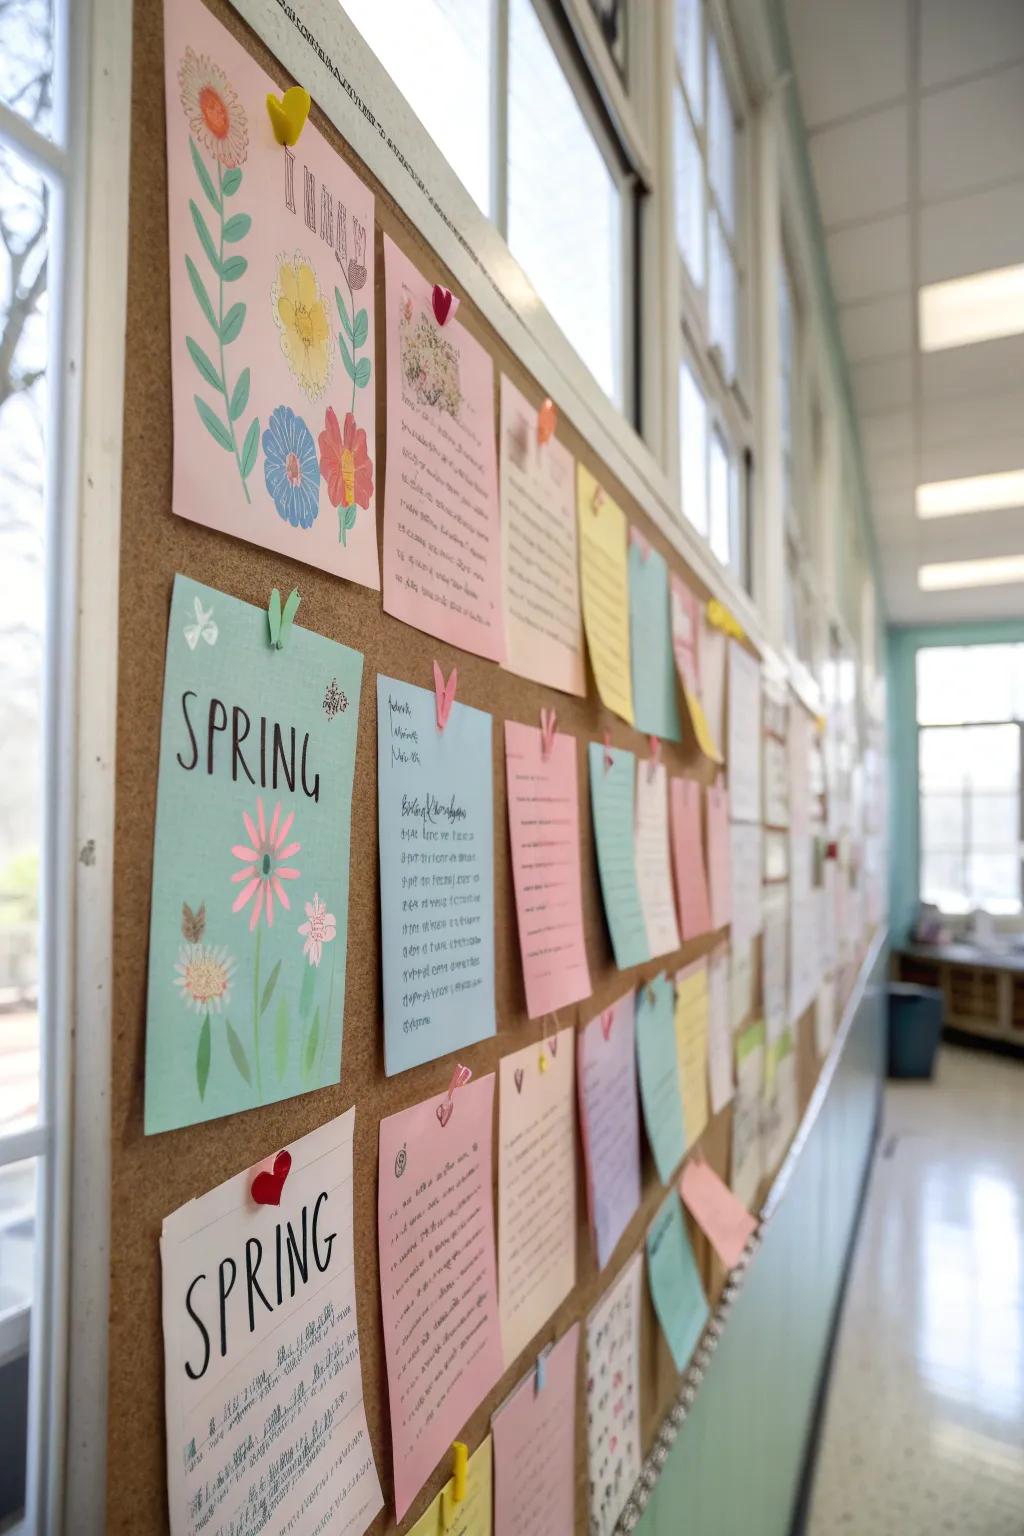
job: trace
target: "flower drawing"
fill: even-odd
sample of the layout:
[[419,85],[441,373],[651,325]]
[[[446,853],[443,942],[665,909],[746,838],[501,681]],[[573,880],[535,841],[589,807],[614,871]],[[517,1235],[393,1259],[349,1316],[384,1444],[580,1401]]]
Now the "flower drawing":
[[324,430],[319,434],[320,472],[326,483],[329,499],[335,507],[351,513],[350,518],[340,518],[341,542],[345,543],[345,532],[355,523],[355,507],[368,509],[373,493],[373,466],[367,450],[366,431],[358,427],[352,412],[346,413],[344,427],[340,428],[336,413],[329,407],[326,413]]
[[298,927],[299,934],[304,936],[303,953],[307,956],[310,966],[320,967],[323,945],[334,940],[336,933],[336,924],[334,916],[326,910],[326,905],[316,893],[311,902],[305,902],[306,921]]
[[279,331],[282,351],[294,376],[309,399],[314,402],[321,396],[329,380],[334,356],[325,304],[316,274],[309,262],[298,252],[292,257],[278,257],[277,274],[271,291],[273,316]]
[[280,405],[272,412],[268,426],[263,435],[264,467],[265,483],[279,516],[294,527],[308,529],[318,516],[319,470],[314,439],[305,422],[288,406]]
[[401,371],[405,387],[418,404],[435,408],[457,420],[462,402],[458,353],[431,317],[423,313],[415,314],[407,297],[400,306],[400,345]]
[[193,944],[184,943],[181,947],[175,967],[175,982],[184,1003],[198,1014],[217,1012],[228,1003],[235,962],[224,946],[216,948],[201,943]]
[[256,825],[248,814],[243,811],[243,820],[250,844],[235,844],[231,851],[242,863],[242,867],[231,876],[231,882],[242,886],[232,906],[232,913],[240,912],[251,902],[249,930],[255,929],[261,916],[265,914],[268,927],[272,926],[275,898],[288,911],[290,907],[283,882],[299,878],[299,871],[285,862],[300,850],[300,842],[288,840],[295,813],[289,812],[282,821],[280,802],[275,808],[268,828],[266,824],[262,800],[258,798]]
[[353,219],[354,247],[354,254],[348,263],[347,270],[348,287],[354,292],[358,291],[365,285],[367,278],[367,271],[365,254],[366,250],[366,228],[357,220]]
[[178,72],[181,103],[194,138],[225,168],[232,169],[241,166],[247,158],[248,136],[246,115],[236,93],[222,70],[207,55],[195,53],[191,47],[187,47]]

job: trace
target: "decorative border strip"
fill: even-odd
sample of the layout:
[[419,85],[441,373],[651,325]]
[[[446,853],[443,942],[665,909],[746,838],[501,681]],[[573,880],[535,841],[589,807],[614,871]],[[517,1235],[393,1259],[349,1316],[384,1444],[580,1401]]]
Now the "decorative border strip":
[[835,1037],[800,1124],[760,1211],[757,1230],[752,1234],[737,1265],[730,1272],[719,1302],[703,1331],[675,1401],[665,1415],[641,1467],[640,1474],[614,1528],[612,1536],[626,1536],[637,1528],[675,1441],[694,1404],[713,1355],[723,1335],[730,1312],[746,1280],[752,1262],[763,1241],[765,1229],[779,1209],[810,1134],[822,1110],[877,960],[888,939],[888,930],[884,926],[876,932],[863,959]]

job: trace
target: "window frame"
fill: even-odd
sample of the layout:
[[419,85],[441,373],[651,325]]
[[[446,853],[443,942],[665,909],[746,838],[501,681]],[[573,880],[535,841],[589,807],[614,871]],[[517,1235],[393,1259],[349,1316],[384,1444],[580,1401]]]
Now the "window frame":
[[[996,917],[1021,918],[1024,914],[1024,719],[1014,717],[1005,720],[967,721],[922,723],[915,718],[915,770],[917,777],[918,854],[917,863],[918,901],[925,902],[924,871],[927,851],[923,833],[923,805],[927,797],[922,783],[921,766],[922,732],[963,731],[1008,727],[1016,728],[1018,773],[1017,784],[1018,838],[1016,850],[1018,907],[1014,913],[995,913]],[[975,910],[967,884],[968,860],[977,849],[971,836],[970,811],[975,797],[979,792],[963,783],[959,792],[964,810],[964,833],[960,850],[965,906],[961,912],[938,906],[944,916],[963,918]],[[937,791],[954,796],[956,791]]]

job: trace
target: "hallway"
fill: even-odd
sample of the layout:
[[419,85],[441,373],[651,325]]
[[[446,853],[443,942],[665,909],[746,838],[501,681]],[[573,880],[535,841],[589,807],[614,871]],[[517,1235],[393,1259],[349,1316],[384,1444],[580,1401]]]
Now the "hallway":
[[946,1531],[961,1536],[1020,1536],[1024,1529],[1024,1062],[944,1045],[935,1083],[887,1083],[883,1125],[841,1323],[808,1524],[809,1536],[923,1536]]

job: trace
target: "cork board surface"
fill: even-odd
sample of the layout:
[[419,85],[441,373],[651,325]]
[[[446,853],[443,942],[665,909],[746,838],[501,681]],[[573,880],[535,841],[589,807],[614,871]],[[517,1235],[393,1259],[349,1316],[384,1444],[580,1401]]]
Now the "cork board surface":
[[[665,965],[657,961],[625,973],[615,970],[604,922],[590,825],[586,746],[608,728],[613,744],[645,754],[645,740],[599,706],[591,676],[585,700],[552,693],[385,616],[378,594],[175,516],[171,510],[172,441],[162,6],[159,0],[136,0],[133,37],[132,152],[120,579],[111,1111],[111,1241],[107,1528],[111,1535],[167,1532],[159,1235],[165,1214],[355,1105],[355,1244],[365,1408],[386,1507],[370,1529],[378,1536],[410,1527],[450,1473],[439,1466],[399,1528],[393,1518],[389,1416],[378,1282],[376,1216],[378,1122],[446,1086],[453,1064],[446,1058],[387,1080],[383,1066],[376,786],[376,674],[382,672],[430,688],[432,659],[459,667],[459,698],[493,713],[497,1035],[461,1053],[477,1076],[496,1070],[500,1056],[542,1037],[543,1022],[526,1019],[508,844],[502,721],[507,717],[536,725],[543,704],[557,708],[559,729],[576,735],[581,804],[581,857],[587,949],[594,989],[592,999],[560,1014],[562,1024],[580,1024]],[[298,622],[365,654],[352,814],[351,890],[341,1085],[161,1136],[142,1135],[149,905],[168,606],[175,572],[180,572],[264,608],[272,586],[302,591]],[[589,1241],[579,1156],[578,1286],[464,1427],[471,1451],[487,1432],[491,1412],[541,1349],[589,1311],[638,1247],[664,1193],[645,1146],[643,1203],[610,1266],[599,1277]],[[375,193],[377,257],[377,505],[380,524],[386,474],[382,233],[387,232],[423,270],[450,284],[446,270],[315,105],[314,123]],[[678,1388],[678,1378],[645,1291],[640,1360],[643,1449]],[[561,411],[558,437],[600,478],[640,530],[702,597],[706,592]],[[538,405],[543,392],[466,300],[458,318],[490,351],[496,367]],[[284,89],[292,82],[223,0],[210,7]],[[709,1162],[727,1177],[731,1110],[711,1121],[700,1144]],[[710,781],[713,774],[691,738],[663,750],[670,771]],[[810,1018],[796,1031],[802,1111],[818,1073]],[[587,1530],[587,1482],[584,1413],[577,1413],[576,1530]],[[724,1283],[722,1269],[691,1222],[690,1233],[712,1304]],[[667,961],[672,970],[710,951],[716,939],[694,940]]]

